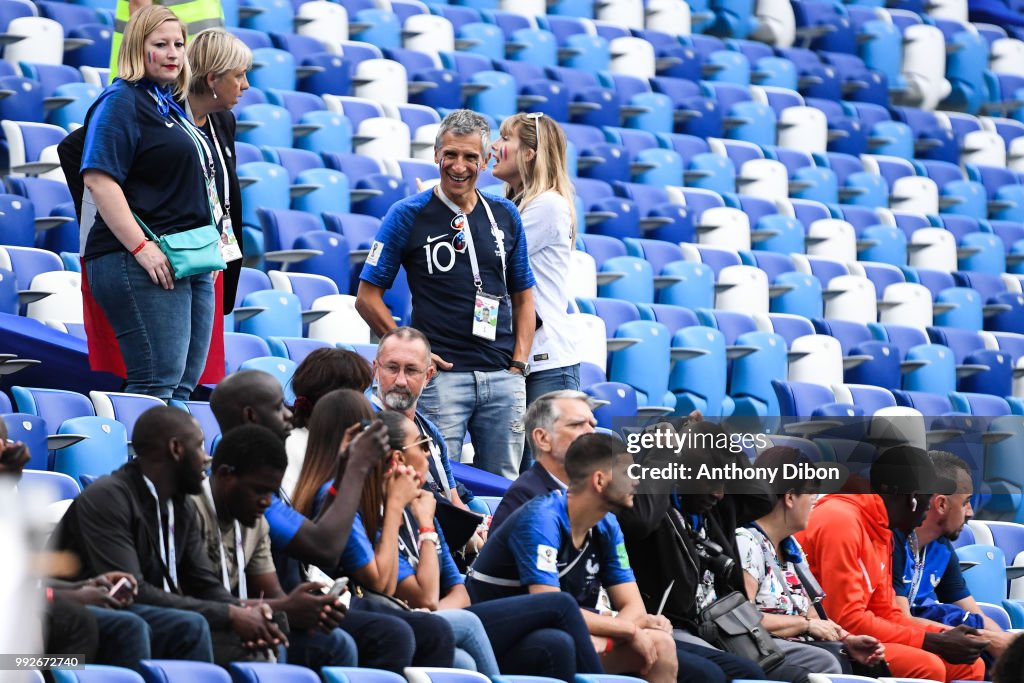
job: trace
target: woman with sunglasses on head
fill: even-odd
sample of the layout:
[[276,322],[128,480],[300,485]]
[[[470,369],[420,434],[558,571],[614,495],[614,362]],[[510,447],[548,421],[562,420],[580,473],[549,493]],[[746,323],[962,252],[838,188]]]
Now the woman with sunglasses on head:
[[[566,156],[567,142],[563,130],[554,120],[539,113],[520,113],[505,119],[500,128],[500,139],[491,146],[496,161],[492,174],[507,184],[506,197],[516,204],[521,215],[529,251],[529,258],[536,280],[534,296],[538,322],[529,358],[530,373],[526,381],[527,407],[541,394],[564,389],[579,389],[579,357],[574,347],[567,311],[570,296],[568,282],[571,254],[575,247],[576,233],[575,196],[568,173]],[[521,470],[529,466],[525,457]]]

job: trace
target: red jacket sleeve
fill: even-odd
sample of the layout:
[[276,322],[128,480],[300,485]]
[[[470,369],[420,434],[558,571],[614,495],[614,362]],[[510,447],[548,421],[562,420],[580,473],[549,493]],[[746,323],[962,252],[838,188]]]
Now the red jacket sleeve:
[[[875,550],[866,542],[858,524],[851,525],[848,514],[825,507],[814,510],[810,524],[800,540],[812,558],[812,568],[826,594],[823,603],[829,617],[851,633],[874,636],[883,642],[896,643],[920,648],[926,631],[915,622],[904,618],[902,614],[885,611],[882,615],[873,611],[873,605],[880,596],[875,592],[886,588],[886,582],[876,586],[876,581],[868,577],[865,562],[875,562]],[[891,595],[892,591],[890,577],[887,587]],[[834,533],[839,528],[845,529],[843,533]]]

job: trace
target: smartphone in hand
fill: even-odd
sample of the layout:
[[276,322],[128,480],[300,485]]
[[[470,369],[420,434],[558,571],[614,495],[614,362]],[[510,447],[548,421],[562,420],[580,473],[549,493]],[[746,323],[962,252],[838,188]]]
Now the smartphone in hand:
[[342,595],[342,593],[346,591],[349,581],[349,577],[341,577],[335,581],[327,593],[327,595],[333,598],[336,598]]
[[133,594],[133,586],[131,581],[126,577],[122,577],[110,590],[110,596],[119,602],[124,602],[130,599]]

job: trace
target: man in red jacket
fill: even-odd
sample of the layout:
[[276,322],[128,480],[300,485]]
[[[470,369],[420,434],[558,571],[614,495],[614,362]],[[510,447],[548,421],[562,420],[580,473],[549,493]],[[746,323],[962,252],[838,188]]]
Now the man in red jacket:
[[989,643],[968,627],[925,626],[902,613],[896,603],[892,580],[891,556],[892,530],[897,529],[907,533],[919,525],[928,509],[930,496],[935,493],[949,494],[955,491],[955,483],[937,475],[925,451],[910,447],[896,447],[878,457],[871,470],[871,493],[830,495],[820,500],[811,514],[808,528],[796,536],[808,556],[812,573],[818,577],[826,594],[824,605],[830,617],[848,631],[874,636],[885,643],[887,661],[894,676],[947,681],[984,679],[984,665],[978,657]]

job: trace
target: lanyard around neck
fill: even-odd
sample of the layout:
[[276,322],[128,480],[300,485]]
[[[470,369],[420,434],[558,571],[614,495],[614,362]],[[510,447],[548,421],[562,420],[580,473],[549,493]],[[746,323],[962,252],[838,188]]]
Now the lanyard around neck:
[[919,542],[917,536],[916,531],[912,531],[908,539],[908,545],[911,551],[913,562],[913,570],[910,589],[908,597],[909,604],[913,606],[920,588],[921,582],[923,578],[927,547],[919,548]]
[[[172,502],[169,498],[166,502],[168,525],[167,536],[169,542],[165,542],[163,527],[163,516],[159,499],[155,486],[149,478],[143,475],[144,481],[156,504],[158,528],[158,548],[161,560],[166,568],[171,580],[176,586],[178,582],[176,562],[176,552],[174,538],[174,508]],[[164,580],[164,590],[168,591],[172,590],[165,575]]]
[[[479,293],[483,293],[482,281],[470,221],[470,216],[450,200],[438,186],[435,192],[436,196],[452,211],[456,214],[465,216],[466,222],[464,233],[473,274],[474,283]],[[477,191],[478,200],[482,204],[491,227],[491,233],[497,245],[497,251],[501,264],[501,274],[504,285],[506,279],[506,257],[503,240],[491,209],[481,193]]]
[[411,516],[407,509],[403,511],[403,523],[409,535],[410,542],[414,547],[408,546],[404,541],[401,534],[398,535],[398,542],[400,551],[404,553],[408,562],[414,570],[418,568],[419,561],[418,534],[414,529],[410,519]]
[[222,181],[224,196],[224,213],[230,213],[230,185],[227,168],[221,147],[212,120],[208,116],[207,120],[209,123],[213,146],[217,153],[221,168]]
[[[451,500],[451,488],[440,455],[440,444],[435,442],[432,436],[429,444],[430,452],[434,467],[437,473],[438,481],[434,482],[439,485],[447,499]],[[421,417],[417,414],[414,420],[422,436],[430,436]]]
[[[216,505],[212,495],[212,491],[208,478],[203,483],[204,493],[213,513],[213,526],[216,531],[223,585],[228,592],[233,592],[230,579],[223,539],[220,529]],[[238,598],[244,600],[248,598],[244,551],[240,523],[233,519],[234,533],[235,559],[238,577]]]

